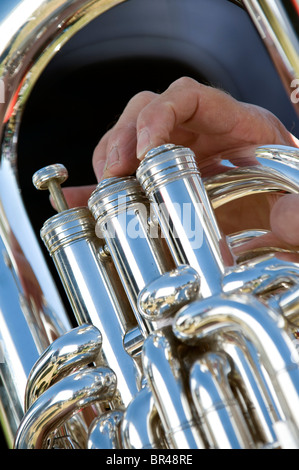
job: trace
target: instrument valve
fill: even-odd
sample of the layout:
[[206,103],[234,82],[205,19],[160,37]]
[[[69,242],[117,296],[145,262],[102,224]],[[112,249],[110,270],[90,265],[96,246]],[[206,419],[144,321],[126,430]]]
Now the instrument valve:
[[35,187],[39,190],[49,190],[53,200],[57,212],[62,212],[69,209],[60,185],[67,180],[68,176],[68,172],[64,165],[60,164],[53,164],[42,168],[33,174],[32,181]]

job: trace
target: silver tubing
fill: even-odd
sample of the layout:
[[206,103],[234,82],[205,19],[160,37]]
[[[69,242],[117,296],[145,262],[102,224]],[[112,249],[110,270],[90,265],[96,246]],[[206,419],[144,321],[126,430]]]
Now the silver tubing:
[[251,194],[279,192],[284,191],[297,194],[299,191],[299,152],[297,148],[279,145],[266,145],[255,148],[252,155],[255,164],[251,166],[241,167],[230,169],[224,173],[203,180],[214,209],[220,207],[228,202]]
[[[44,349],[52,342],[54,338],[66,332],[66,328],[47,306],[45,299],[28,264],[21,254],[18,258],[20,271],[11,258],[7,249],[0,239],[0,273],[1,277],[0,290],[0,377],[1,384],[0,407],[0,416],[6,439],[9,447],[13,446],[13,439],[24,413],[24,398],[27,379],[31,369]],[[26,279],[31,280],[34,288],[32,292],[24,290]],[[17,272],[20,276],[19,280]]]
[[[225,240],[221,236],[209,201],[196,164],[194,153],[188,148],[167,144],[154,149],[147,153],[137,170],[136,176],[152,204],[171,252],[178,265],[187,264],[194,268],[200,275],[201,281],[201,295],[205,297],[221,292],[221,286],[226,264],[232,262],[231,255]],[[224,261],[223,256],[227,256],[228,260]]]
[[[104,11],[122,2],[122,0],[9,0],[0,2],[0,77],[5,95],[0,105],[0,137],[1,147],[0,184],[1,254],[5,250],[9,256],[11,266],[18,267],[16,278],[12,271],[0,260],[1,284],[1,348],[4,352],[5,361],[0,364],[1,378],[0,415],[9,448],[23,412],[23,401],[26,379],[34,363],[46,347],[58,336],[71,329],[71,324],[48,268],[24,206],[18,176],[18,138],[24,107],[32,89],[46,66],[63,44],[85,25]],[[32,273],[31,285],[41,301],[40,308],[32,307],[33,296],[23,291],[19,291],[20,280],[25,281]]]
[[[136,362],[123,348],[123,341],[126,333],[136,325],[129,305],[123,292],[116,273],[109,259],[103,260],[100,255],[101,249],[100,241],[95,234],[95,222],[87,208],[75,208],[57,214],[46,222],[41,231],[41,235],[53,259],[77,320],[79,324],[85,323],[92,324],[99,329],[102,335],[102,353],[105,363],[109,365],[117,375],[120,395],[120,404],[127,405],[138,390],[140,379],[139,369]],[[123,312],[127,312],[126,318]]]
[[[32,88],[48,62],[67,40],[93,18],[121,1],[113,0],[11,0],[5,19],[0,23],[0,52],[1,76],[5,89],[5,103],[0,107],[1,125],[0,131],[1,141],[0,190],[1,218],[5,223],[7,230],[1,230],[1,253],[3,244],[8,253],[11,265],[20,268],[20,279],[24,280],[29,270],[35,275],[35,286],[39,286],[44,307],[40,310],[31,305],[32,299],[19,290],[20,284],[14,276],[13,270],[4,266],[0,273],[8,276],[8,281],[1,286],[3,297],[9,300],[1,300],[1,332],[5,337],[1,345],[5,350],[5,363],[1,370],[1,378],[5,385],[5,393],[9,390],[9,402],[1,400],[1,414],[13,403],[12,409],[17,422],[19,411],[23,408],[19,401],[28,371],[38,355],[53,337],[56,332],[66,332],[70,325],[47,269],[23,206],[17,181],[17,153],[18,133],[23,109]],[[278,6],[283,4],[278,0],[268,0],[264,5]],[[26,261],[22,266],[18,265],[19,255]],[[5,375],[9,369],[10,376],[7,383]],[[56,318],[54,322],[48,322],[49,317]],[[18,354],[20,350],[24,351],[19,358]],[[3,314],[2,307],[8,308]],[[38,328],[32,320],[37,320]],[[18,250],[14,249],[17,240]],[[24,329],[24,317],[27,321]],[[298,64],[298,53],[295,60]],[[37,309],[41,315],[36,315]],[[46,323],[41,321],[46,317]],[[255,4],[262,5],[262,1]],[[11,293],[15,296],[13,301]]]
[[[111,400],[116,390],[116,378],[114,373],[109,369],[103,367],[77,372],[64,378],[42,394],[34,403],[25,416],[18,430],[15,441],[15,449],[31,449],[43,448],[47,446],[47,438],[52,431],[58,428],[77,411],[96,402],[103,400],[107,401]],[[50,415],[52,419],[47,419]]]
[[[28,377],[25,395],[25,413],[40,395],[52,385],[74,371],[86,367],[93,362],[97,362],[99,357],[102,343],[102,338],[98,329],[91,325],[82,325],[66,333],[54,341],[43,353],[33,367]],[[53,431],[53,443],[55,440],[55,448],[84,448],[87,440],[87,425],[82,415],[74,415],[61,429]]]
[[[248,12],[262,39],[285,87],[286,92],[298,114],[298,99],[291,99],[294,92],[296,98],[296,90],[293,89],[298,86],[299,72],[299,66],[298,62],[299,52],[299,45],[298,32],[293,24],[298,24],[298,13],[295,6],[292,6],[290,1],[285,2],[289,4],[287,9],[282,0],[242,0],[243,5]],[[293,12],[288,10],[293,8]]]
[[276,394],[274,390],[268,386],[268,376],[265,376],[265,370],[261,366],[258,353],[255,348],[239,330],[222,332],[218,340],[218,345],[219,351],[223,351],[230,357],[230,361],[233,365],[233,370],[230,379],[231,384],[234,383],[234,388],[240,394],[241,400],[245,407],[244,413],[249,421],[249,425],[256,445],[260,447],[272,447],[277,445],[278,440],[274,428],[274,424],[283,419]]
[[265,167],[280,179],[280,181],[285,183],[287,189],[292,186],[295,192],[299,192],[299,148],[279,145],[266,145],[255,148],[255,158],[259,165]]
[[165,319],[177,312],[183,306],[199,297],[200,289],[200,279],[198,274],[194,269],[189,266],[180,265],[174,270],[164,274],[150,283],[139,293],[138,300],[138,308],[143,317],[151,321]]
[[190,404],[188,397],[187,387],[185,382],[183,368],[176,354],[177,344],[173,344],[174,340],[171,330],[165,328],[148,336],[144,343],[142,356],[144,373],[153,395],[155,404],[163,426],[169,447],[173,449],[201,449],[205,448],[205,443],[199,429],[199,421]]
[[122,449],[122,443],[120,438],[120,434],[119,427],[123,417],[123,411],[117,410],[115,411],[110,411],[101,416],[93,421],[89,429],[88,436],[87,449]]
[[299,289],[297,284],[292,288],[291,288],[282,294],[272,299],[273,307],[279,309],[286,319],[291,322],[298,327],[299,323]]
[[126,449],[166,449],[168,447],[157,411],[152,393],[148,386],[146,384],[137,394],[127,408],[124,415],[120,430],[121,432],[123,447]]
[[222,295],[214,296],[212,301],[208,299],[194,302],[190,305],[182,308],[177,315],[173,329],[176,336],[183,341],[196,343],[203,337],[220,333],[222,329],[234,329],[240,326],[244,334],[255,346],[261,356],[261,360],[268,373],[279,398],[279,402],[287,421],[294,424],[294,435],[298,445],[299,441],[298,430],[299,420],[299,362],[298,353],[291,337],[285,329],[285,321],[283,317],[257,300],[252,296],[243,294],[242,296],[233,295],[229,296]]
[[85,324],[73,329],[57,339],[45,350],[33,367],[27,381],[25,397],[25,410],[26,412],[38,397],[53,384],[76,369],[87,365],[97,360],[102,346],[102,336],[98,329],[91,325]]
[[194,363],[190,372],[190,387],[194,403],[198,413],[204,422],[204,427],[210,442],[210,447],[217,449],[248,449],[253,448],[253,442],[246,423],[228,382],[228,374],[232,371],[226,355],[219,353],[207,353]]
[[271,291],[274,296],[276,288],[278,293],[283,283],[297,284],[299,279],[299,267],[297,263],[292,263],[279,259],[271,253],[256,258],[243,263],[240,266],[228,271],[223,281],[223,292],[226,293],[232,292],[237,293],[250,293],[261,297],[271,290]]
[[167,254],[166,247],[158,236],[156,227],[152,237],[150,231],[150,209],[149,204],[140,186],[135,178],[131,177],[124,178],[110,178],[101,182],[91,196],[88,202],[89,207],[96,221],[96,232],[98,236],[104,238],[136,317],[139,327],[145,336],[156,327],[140,316],[137,304],[139,293],[146,285],[174,267],[173,260]]
[[[281,160],[281,164],[270,159],[266,159],[260,156],[258,158],[260,165],[255,165],[248,167],[243,167],[236,169],[231,169],[224,173],[209,178],[203,179],[214,209],[216,209],[229,202],[252,194],[267,193],[286,191],[297,194],[298,192],[298,170],[294,168],[290,168]],[[285,172],[290,174],[291,178],[286,177]]]

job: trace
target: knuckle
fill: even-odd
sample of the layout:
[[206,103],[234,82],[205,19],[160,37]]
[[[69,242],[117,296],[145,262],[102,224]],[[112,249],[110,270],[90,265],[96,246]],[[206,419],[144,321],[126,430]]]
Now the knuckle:
[[157,96],[154,92],[148,91],[143,91],[139,92],[131,98],[128,104],[128,106],[130,105],[143,104],[145,105],[151,101]]
[[187,76],[182,76],[184,77],[181,77],[172,83],[169,87],[169,89],[176,88],[182,88],[187,90],[191,88],[190,87],[194,88],[195,86],[198,87],[201,85],[198,82],[191,78]]

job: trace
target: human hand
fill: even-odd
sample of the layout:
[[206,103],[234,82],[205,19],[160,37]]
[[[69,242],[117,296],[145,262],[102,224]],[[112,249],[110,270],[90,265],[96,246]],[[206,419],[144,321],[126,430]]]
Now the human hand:
[[[132,175],[147,151],[164,143],[173,143],[191,148],[197,156],[198,165],[203,177],[213,175],[225,170],[220,159],[226,155],[232,155],[233,163],[239,166],[247,166],[255,163],[250,149],[258,145],[275,144],[299,147],[299,142],[272,113],[260,107],[239,102],[223,91],[200,84],[192,79],[185,77],[176,81],[163,93],[159,95],[151,92],[141,92],[132,98],[117,122],[102,138],[94,151],[93,166],[98,181],[106,177]],[[288,198],[292,197],[291,208],[299,207],[297,196],[286,196],[277,201],[278,197],[274,196],[262,199],[258,194],[253,201],[236,200],[219,215],[221,228],[228,234],[255,224],[262,228],[272,228],[271,242],[282,246],[299,245],[299,216],[297,221],[292,211],[285,211],[290,207]],[[85,198],[90,194],[90,188],[85,188]],[[269,223],[269,204],[271,209],[271,227]]]
[[115,126],[104,135],[95,149],[93,157],[93,165],[98,181],[103,177],[118,176],[133,174],[147,151],[154,147],[167,143],[172,143],[181,145],[191,148],[198,157],[198,163],[204,177],[216,165],[213,158],[221,153],[242,150],[249,146],[270,144],[297,145],[298,141],[292,136],[275,116],[263,108],[239,102],[224,92],[214,88],[203,85],[190,78],[184,77],[171,84],[165,92],[159,95],[151,92],[141,92],[131,99]]

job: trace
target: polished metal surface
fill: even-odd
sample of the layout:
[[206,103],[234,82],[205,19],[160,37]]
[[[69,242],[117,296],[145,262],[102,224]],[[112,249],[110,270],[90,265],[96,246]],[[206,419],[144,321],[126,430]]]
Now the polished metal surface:
[[[299,398],[298,315],[299,309],[298,264],[280,259],[279,253],[295,254],[297,249],[283,250],[271,246],[234,256],[235,249],[267,232],[256,228],[224,237],[220,230],[214,210],[236,199],[259,193],[299,193],[299,149],[279,146],[261,146],[253,150],[254,166],[239,168],[230,166],[224,174],[203,180],[197,167],[195,156],[189,149],[169,144],[151,150],[138,168],[136,178],[112,178],[101,183],[90,198],[88,207],[68,209],[59,185],[67,176],[67,170],[59,164],[39,170],[34,177],[37,188],[50,190],[58,214],[46,221],[41,231],[42,238],[57,269],[79,326],[73,328],[50,275],[22,203],[17,176],[17,149],[19,128],[27,98],[40,75],[53,56],[71,36],[98,15],[123,0],[12,0],[0,4],[7,7],[0,23],[0,78],[5,100],[0,105],[1,128],[0,203],[0,345],[4,360],[0,365],[0,419],[9,447],[21,448],[160,449],[250,448],[272,449],[299,448]],[[234,0],[236,4],[247,9],[272,56],[293,104],[298,76],[298,42],[295,30],[280,0]]]
[[234,295],[228,296],[222,295],[213,297],[213,303],[210,298],[195,302],[185,307],[178,313],[174,326],[174,333],[180,340],[195,343],[204,336],[216,335],[222,328],[234,330],[237,326],[241,326],[244,334],[255,346],[262,359],[263,363],[280,398],[280,404],[284,412],[285,420],[288,422],[298,442],[298,419],[297,406],[299,382],[298,378],[299,370],[298,353],[295,345],[290,335],[284,325],[285,321],[283,317],[258,301],[252,296],[244,295],[240,296]]
[[233,384],[232,389],[236,398],[248,404],[247,422],[250,422],[250,427],[253,431],[251,436],[255,446],[267,446],[267,448],[276,448],[279,444],[275,429],[275,423],[281,422],[282,418],[275,393],[269,385],[267,377],[259,358],[259,354],[256,349],[248,339],[239,331],[226,330],[219,335],[218,348],[221,353],[225,352],[230,361],[233,378],[231,381]]
[[248,449],[253,447],[252,439],[249,432],[243,415],[234,396],[228,381],[228,376],[231,372],[231,368],[228,359],[223,355],[215,353],[211,353],[205,355],[199,360],[194,363],[190,372],[190,387],[194,402],[198,412],[206,424],[207,433],[211,448],[226,449]]
[[201,279],[201,295],[208,296],[220,291],[226,263],[223,257],[224,252],[231,254],[226,248],[226,240],[222,238],[219,230],[196,164],[194,153],[189,149],[168,144],[157,148],[147,153],[137,170],[136,176],[153,205],[155,211],[165,238],[169,244],[170,251],[178,264],[187,264],[194,268],[199,274]]
[[46,391],[37,399],[30,409],[18,430],[15,442],[15,448],[20,449],[43,448],[47,446],[47,439],[52,429],[58,427],[77,410],[81,410],[95,402],[101,400],[106,401],[113,398],[116,388],[116,378],[111,369],[106,369],[102,367],[89,370],[76,372],[66,377]]
[[138,295],[144,287],[171,269],[174,265],[173,261],[167,253],[166,247],[157,233],[151,234],[151,228],[148,222],[151,216],[149,204],[140,186],[134,177],[127,178],[110,178],[101,182],[91,196],[88,203],[90,210],[96,221],[96,232],[99,237],[103,237],[108,248],[133,309],[140,329],[145,336],[156,327],[141,316],[138,307]]
[[68,173],[64,165],[58,164],[54,164],[43,168],[34,174],[32,179],[35,187],[40,190],[49,190],[52,197],[57,211],[60,212],[68,209],[68,206],[62,191],[60,187],[61,184],[66,181],[68,177]]
[[123,412],[119,410],[115,411],[110,411],[95,419],[92,423],[89,430],[88,441],[87,445],[88,449],[117,449],[121,448],[121,442],[119,436],[119,426],[123,417]]
[[267,145],[257,147],[251,151],[255,165],[233,168],[224,173],[205,179],[204,183],[212,203],[214,209],[220,207],[230,201],[253,194],[264,193],[281,193],[281,191],[286,191],[290,193],[298,194],[299,178],[299,149],[285,146],[274,146]]
[[128,303],[117,276],[116,271],[110,260],[101,258],[100,253],[101,246],[99,238],[95,234],[95,222],[87,208],[82,207],[63,211],[47,220],[41,230],[41,235],[53,259],[68,297],[78,324],[92,324],[100,330],[102,335],[102,355],[104,360],[113,370],[117,376],[119,393],[117,406],[122,405],[127,405],[138,390],[140,379],[139,367],[124,349],[123,344],[126,333],[136,326]]
[[56,340],[47,348],[37,361],[28,378],[27,382],[25,398],[25,410],[27,411],[38,397],[53,384],[77,368],[87,365],[96,360],[100,352],[102,344],[102,337],[100,331],[91,325],[84,325],[75,328]]
[[194,300],[199,296],[200,288],[200,278],[196,271],[189,266],[182,265],[147,284],[145,288],[139,293],[138,300],[138,307],[143,317],[149,320],[154,321],[158,319],[166,318],[188,303]]
[[64,43],[86,24],[105,10],[119,3],[123,0],[9,0],[0,3],[0,82],[4,97],[0,104],[0,129],[1,151],[0,178],[1,246],[1,291],[1,348],[4,352],[5,361],[0,364],[1,386],[0,409],[1,422],[8,446],[12,448],[14,436],[24,413],[24,398],[26,383],[30,370],[41,353],[57,337],[71,329],[71,324],[37,241],[22,200],[18,179],[17,158],[18,135],[24,107],[34,85],[47,64]]
[[178,346],[175,342],[173,336],[169,330],[166,328],[160,330],[156,333],[151,334],[145,341],[143,349],[143,367],[146,379],[153,394],[154,401],[160,417],[169,447],[175,449],[202,449],[206,446],[201,433],[199,420],[197,416],[193,414],[192,406],[188,400],[184,380],[183,368],[177,353]]
[[[290,2],[285,2],[281,0],[241,0],[244,6],[248,12],[260,35],[265,45],[285,87],[286,92],[288,95],[297,112],[299,108],[298,101],[297,92],[299,81],[299,64],[298,60],[299,52],[299,48],[298,29],[294,26],[298,20],[298,8]],[[284,4],[289,3],[289,5]]]
[[154,398],[152,393],[148,386],[144,384],[140,392],[136,395],[127,408],[124,414],[120,429],[121,433],[122,444],[125,449],[162,449],[169,448],[165,436],[165,435],[155,404]]
[[[233,256],[233,250],[252,238],[264,235],[265,231],[253,230],[222,238],[212,207],[222,205],[252,192],[252,179],[257,193],[267,177],[270,192],[280,190],[285,180],[289,182],[288,191],[296,193],[299,186],[297,178],[298,154],[294,149],[279,146],[257,148],[254,155],[263,172],[257,165],[253,179],[236,176],[234,169],[203,182],[196,166],[194,155],[184,147],[166,145],[152,150],[140,165],[137,176],[155,207],[155,213],[135,178],[111,178],[100,183],[89,199],[89,207],[64,210],[46,221],[40,233],[54,261],[80,327],[64,335],[53,343],[35,364],[28,381],[26,397],[26,412],[17,434],[16,447],[54,447],[63,441],[64,446],[115,449],[185,449],[230,448],[234,449],[299,447],[299,416],[296,409],[299,391],[299,359],[296,347],[299,269],[298,264],[278,259],[272,246],[264,254],[252,253],[252,257],[241,260]],[[103,400],[95,398],[94,419],[89,425],[83,445],[77,442],[78,433],[74,432],[71,443],[65,439],[65,429],[72,426],[68,413],[59,412],[55,427],[40,426],[39,416],[47,416],[49,401],[51,414],[57,405],[51,393],[69,386],[65,379],[74,375],[74,368],[80,368],[79,375],[89,372],[89,362],[115,372],[118,387],[104,400],[109,409],[101,407]],[[187,214],[198,215],[197,229],[203,231],[204,246],[193,246],[188,238],[189,232],[177,215],[186,202],[193,208]],[[160,203],[164,220],[168,220],[170,234],[159,230]],[[196,270],[190,263],[182,264],[177,253],[187,253],[190,261],[195,259]],[[221,256],[223,243],[233,262],[225,264]],[[161,233],[165,235],[174,259],[167,250],[163,251]],[[209,269],[217,275],[217,279],[209,278]],[[179,203],[174,198],[174,193],[179,195]],[[198,200],[202,206],[198,212]]]

